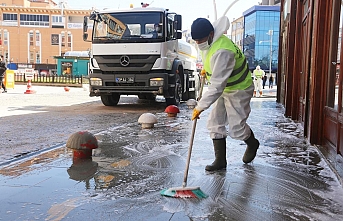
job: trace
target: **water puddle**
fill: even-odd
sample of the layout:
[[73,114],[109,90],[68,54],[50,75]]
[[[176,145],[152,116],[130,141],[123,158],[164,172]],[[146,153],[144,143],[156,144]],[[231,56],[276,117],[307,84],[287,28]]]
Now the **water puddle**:
[[[315,148],[305,142],[299,125],[283,117],[279,106],[273,102],[254,101],[250,124],[261,143],[257,157],[252,164],[244,165],[241,161],[245,148],[244,142],[227,139],[227,155],[228,165],[226,171],[214,172],[204,172],[204,166],[213,161],[213,148],[206,129],[206,120],[199,120],[197,128],[188,178],[188,186],[199,186],[209,197],[205,199],[177,199],[160,196],[159,192],[165,188],[182,186],[184,170],[192,123],[189,118],[191,111],[184,106],[181,115],[175,118],[167,118],[164,112],[155,113],[159,121],[152,130],[141,129],[135,118],[123,124],[115,124],[107,130],[96,134],[100,147],[94,151],[92,159],[84,160],[73,160],[71,152],[64,147],[34,156],[20,162],[3,166],[0,170],[1,199],[4,203],[3,208],[6,213],[2,218],[6,220],[17,218],[56,220],[79,220],[90,216],[105,217],[110,217],[114,220],[153,220],[157,217],[161,220],[324,220],[343,220],[343,211],[342,188],[337,180]],[[206,119],[208,112],[204,111],[202,118]],[[267,119],[265,113],[273,116]]]

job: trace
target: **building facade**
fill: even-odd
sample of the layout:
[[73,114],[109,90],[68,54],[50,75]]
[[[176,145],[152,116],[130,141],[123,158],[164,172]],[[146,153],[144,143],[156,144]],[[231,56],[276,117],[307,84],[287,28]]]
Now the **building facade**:
[[243,12],[244,20],[244,30],[243,47],[243,51],[247,59],[248,65],[251,70],[255,69],[257,65],[260,65],[261,69],[266,70],[274,73],[277,71],[278,63],[278,52],[279,42],[278,40],[280,24],[280,6],[270,6],[258,5],[254,6]]
[[84,16],[89,15],[91,10],[74,10],[63,8],[59,8],[55,2],[50,0],[2,0],[0,7],[0,52],[6,59],[7,63],[28,63],[33,64],[48,63],[46,64],[57,63],[53,56],[61,56],[67,51],[85,51],[90,49],[90,42],[84,42],[82,37],[83,31],[83,20]]
[[284,104],[285,108],[285,115],[302,124],[304,128],[304,133],[311,144],[316,144],[327,157],[334,167],[337,168],[341,176],[343,173],[342,159],[343,146],[343,71],[340,67],[340,61],[343,55],[341,40],[342,32],[342,20],[343,6],[341,0],[328,0],[324,1],[306,0],[281,0],[281,29],[279,38],[280,46],[279,55],[278,102]]
[[260,3],[260,5],[275,5],[280,3],[282,1],[280,0],[262,0]]
[[244,18],[243,16],[239,18],[234,20],[231,24],[232,25],[231,32],[231,38],[234,43],[242,50],[243,48],[243,39],[242,41],[244,34]]

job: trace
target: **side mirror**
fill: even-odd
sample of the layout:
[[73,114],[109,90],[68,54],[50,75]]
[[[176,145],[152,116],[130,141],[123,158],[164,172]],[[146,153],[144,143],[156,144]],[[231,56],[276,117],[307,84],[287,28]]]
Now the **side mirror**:
[[174,19],[176,27],[176,30],[182,30],[182,16],[180,15],[175,15]]
[[92,13],[89,18],[91,20],[95,20],[96,18],[96,14],[94,13]]
[[88,16],[84,16],[83,27],[83,32],[87,32],[88,28]]
[[88,33],[83,33],[83,39],[84,41],[88,41]]

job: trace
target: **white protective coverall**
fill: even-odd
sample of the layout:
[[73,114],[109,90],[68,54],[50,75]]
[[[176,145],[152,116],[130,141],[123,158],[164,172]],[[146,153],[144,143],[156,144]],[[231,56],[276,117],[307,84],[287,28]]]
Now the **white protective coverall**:
[[[255,91],[259,91],[261,94],[263,85],[262,82],[263,80],[262,79],[265,74],[265,73],[261,68],[260,70],[260,66],[257,66],[253,73],[254,79],[255,79],[254,81]],[[256,73],[256,72],[260,72],[258,76]]]
[[[201,98],[196,107],[197,110],[202,111],[207,109],[212,105],[213,108],[208,118],[207,127],[209,130],[211,139],[217,139],[226,138],[228,134],[231,138],[244,141],[250,137],[251,132],[250,127],[246,122],[251,111],[250,102],[253,95],[254,88],[253,84],[245,90],[238,90],[227,92],[223,92],[229,78],[235,65],[234,52],[223,49],[214,53],[210,61],[212,72],[208,89]],[[214,36],[213,43],[229,29],[230,23],[227,17],[223,16],[213,23],[214,29]],[[227,134],[226,125],[228,125],[228,132]],[[204,55],[208,51],[203,51]]]

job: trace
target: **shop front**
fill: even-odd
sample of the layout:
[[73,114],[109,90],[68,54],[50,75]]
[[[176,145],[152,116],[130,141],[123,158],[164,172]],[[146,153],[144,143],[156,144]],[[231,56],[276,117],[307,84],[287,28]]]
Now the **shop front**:
[[340,61],[343,57],[341,39],[342,33],[343,7],[340,0],[314,1],[316,0],[283,0],[281,3],[281,27],[279,39],[280,44],[279,59],[278,97],[278,101],[285,105],[285,115],[302,124],[304,130],[304,134],[308,139],[310,143],[320,146],[320,148],[332,162],[337,162],[337,159],[342,159],[343,147],[343,89],[342,85],[343,77],[343,71],[340,67]]

